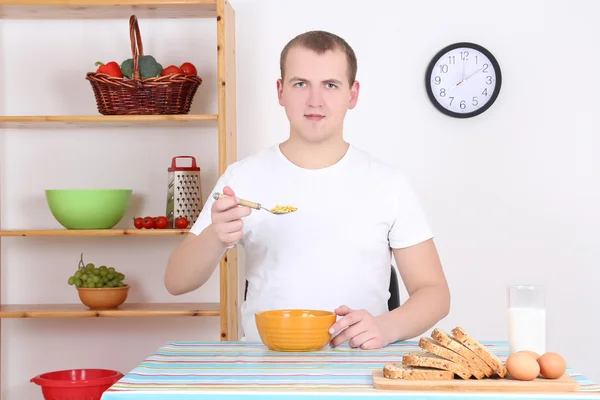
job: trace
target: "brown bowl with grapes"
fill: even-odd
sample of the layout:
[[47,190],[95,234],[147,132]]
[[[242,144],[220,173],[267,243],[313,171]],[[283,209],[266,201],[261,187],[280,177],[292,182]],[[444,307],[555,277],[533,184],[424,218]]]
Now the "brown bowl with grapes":
[[130,285],[124,283],[125,275],[112,267],[101,266],[97,267],[92,263],[85,264],[83,260],[83,255],[82,253],[77,270],[69,279],[68,284],[77,287],[78,294],[81,302],[92,310],[102,310],[115,309],[125,302],[127,298]]

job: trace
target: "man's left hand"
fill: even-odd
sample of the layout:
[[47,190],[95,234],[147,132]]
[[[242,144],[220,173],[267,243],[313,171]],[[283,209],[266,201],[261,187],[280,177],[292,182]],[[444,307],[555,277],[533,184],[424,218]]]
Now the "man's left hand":
[[331,326],[329,332],[333,335],[341,331],[341,332],[331,340],[331,346],[335,347],[347,341],[351,347],[359,347],[363,349],[377,349],[386,345],[383,335],[382,330],[379,325],[377,318],[365,310],[354,310],[346,306],[341,306],[335,310],[336,315],[343,316]]

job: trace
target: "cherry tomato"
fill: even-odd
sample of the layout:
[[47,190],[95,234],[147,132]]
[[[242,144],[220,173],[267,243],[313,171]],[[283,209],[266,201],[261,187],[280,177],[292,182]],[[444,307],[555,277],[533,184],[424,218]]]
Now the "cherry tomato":
[[161,216],[156,219],[155,227],[158,229],[164,229],[168,227],[168,223],[169,223],[168,219],[164,216]]
[[164,76],[174,74],[183,74],[182,70],[178,67],[174,65],[170,65],[161,72],[161,76]]
[[140,229],[144,228],[143,227],[143,219],[144,218],[138,217],[134,219],[134,224],[135,228]]
[[181,217],[177,219],[175,223],[176,228],[180,229],[184,229],[188,227],[189,223],[186,217]]
[[155,222],[154,218],[148,216],[143,219],[143,227],[147,229],[153,229],[155,226]]
[[195,67],[192,63],[188,62],[184,62],[180,67],[181,71],[186,75],[197,75],[197,71]]

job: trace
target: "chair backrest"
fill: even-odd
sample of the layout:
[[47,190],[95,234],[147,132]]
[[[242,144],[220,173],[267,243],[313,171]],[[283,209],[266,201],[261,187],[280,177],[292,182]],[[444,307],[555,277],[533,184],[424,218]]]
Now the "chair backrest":
[[[391,267],[391,273],[389,290],[390,294],[390,298],[388,300],[388,308],[390,312],[400,306],[400,295],[397,274],[392,264]],[[248,289],[248,282],[246,279],[245,283],[244,300],[246,300],[247,293]]]

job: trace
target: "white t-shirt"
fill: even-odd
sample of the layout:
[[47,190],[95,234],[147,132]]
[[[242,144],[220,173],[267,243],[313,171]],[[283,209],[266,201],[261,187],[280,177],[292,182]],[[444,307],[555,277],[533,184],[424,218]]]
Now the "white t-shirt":
[[276,145],[259,153],[232,164],[219,179],[190,232],[199,235],[211,222],[212,192],[223,192],[223,186],[230,186],[239,198],[257,202],[269,209],[277,204],[297,206],[297,212],[281,215],[273,215],[264,210],[253,210],[250,216],[244,218],[244,238],[238,242],[245,250],[248,287],[247,299],[241,306],[242,326],[247,341],[261,341],[256,328],[254,313],[264,310],[294,308],[333,310],[342,305],[357,309],[365,309],[376,316],[388,311],[390,272],[392,257],[391,249],[411,246],[431,238],[432,234],[416,195],[405,177],[393,168],[373,158],[363,151],[351,145],[342,159],[331,167],[315,170],[303,169],[290,162]]

